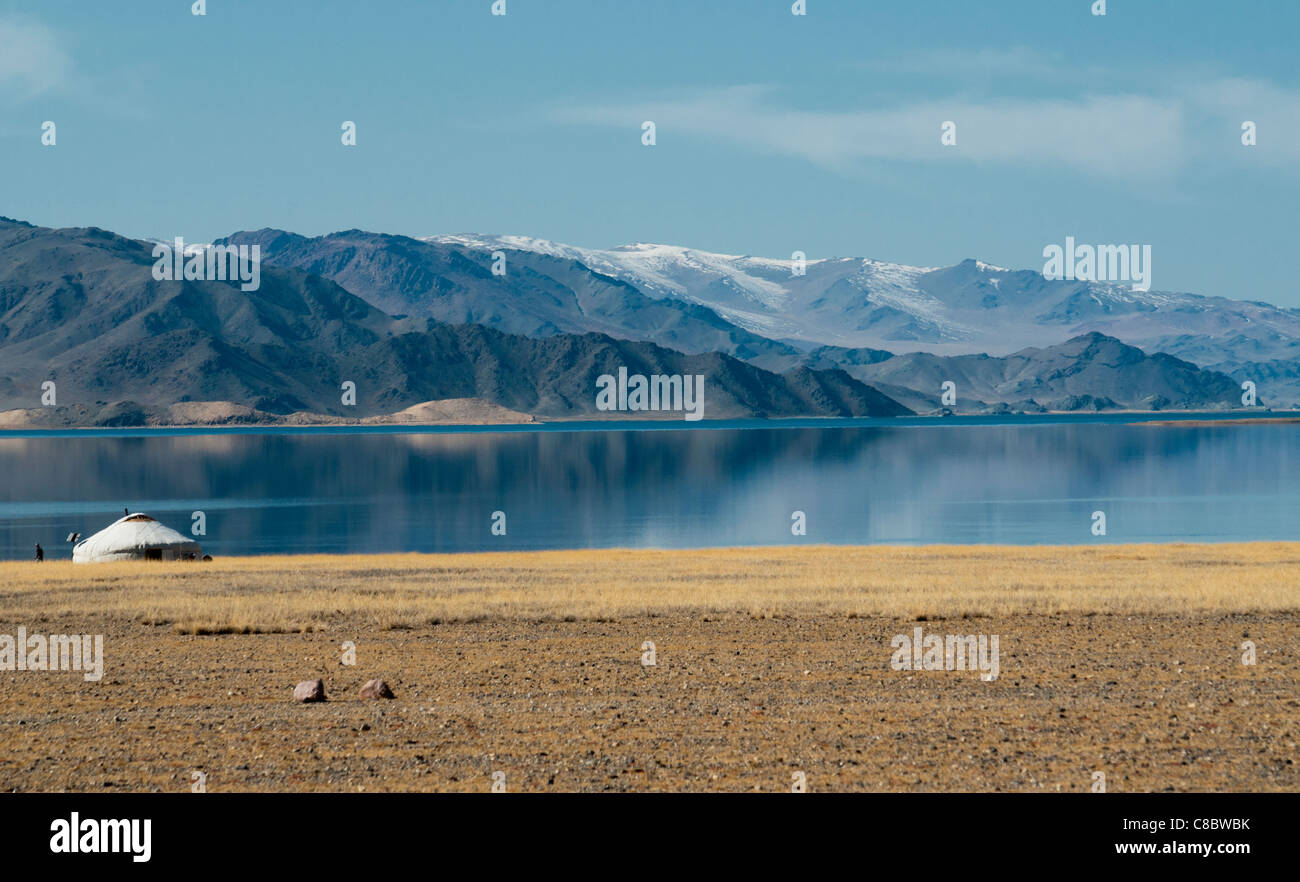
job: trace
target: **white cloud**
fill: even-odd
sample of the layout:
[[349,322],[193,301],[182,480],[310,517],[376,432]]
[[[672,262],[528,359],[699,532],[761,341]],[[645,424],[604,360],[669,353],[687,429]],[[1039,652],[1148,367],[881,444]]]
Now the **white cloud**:
[[[712,137],[773,154],[796,157],[831,168],[845,169],[862,160],[962,161],[1066,167],[1097,176],[1122,178],[1137,175],[1160,175],[1176,172],[1187,161],[1185,104],[1181,99],[1122,94],[1059,99],[949,100],[845,111],[800,110],[779,104],[772,89],[753,85],[701,91],[687,97],[667,100],[565,109],[556,115],[566,122],[637,128],[643,120],[655,120],[660,145],[678,134]],[[949,119],[957,124],[957,147],[945,147],[940,144],[941,124]]]
[[[1300,161],[1300,94],[1263,81],[1243,78],[1225,78],[1209,81],[1194,88],[1191,93],[1191,100],[1197,112],[1204,116],[1206,124],[1220,133],[1220,143],[1244,162],[1258,162],[1294,170],[1296,163]],[[1256,147],[1247,150],[1240,147],[1241,124],[1247,120],[1255,122],[1258,128]]]
[[62,85],[72,68],[71,59],[61,46],[54,32],[42,24],[24,20],[6,18],[0,20],[0,88],[24,98]]

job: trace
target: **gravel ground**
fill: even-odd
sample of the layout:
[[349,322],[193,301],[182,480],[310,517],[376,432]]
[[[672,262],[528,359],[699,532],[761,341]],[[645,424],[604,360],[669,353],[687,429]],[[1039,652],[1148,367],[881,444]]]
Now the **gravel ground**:
[[[789,791],[798,771],[814,791],[1088,791],[1101,771],[1108,791],[1296,791],[1300,786],[1295,760],[1300,732],[1300,613],[1202,616],[1026,615],[917,622],[827,615],[793,618],[651,616],[611,622],[483,622],[391,631],[338,628],[319,633],[185,636],[168,627],[103,617],[106,667],[97,684],[71,672],[0,672],[0,780],[7,791],[185,791],[195,770],[205,772],[208,791],[484,791],[501,771],[507,791]],[[1001,676],[990,682],[969,671],[893,671],[890,638],[920,625],[929,634],[999,634]],[[290,697],[296,681],[323,677],[329,702],[297,705]],[[378,675],[394,687],[395,701],[361,701],[356,695],[363,681]],[[1257,665],[1243,665],[1241,643],[1256,643]],[[643,640],[655,642],[656,665],[641,664]],[[356,665],[341,664],[345,640],[356,642]],[[53,619],[26,627],[58,629]]]

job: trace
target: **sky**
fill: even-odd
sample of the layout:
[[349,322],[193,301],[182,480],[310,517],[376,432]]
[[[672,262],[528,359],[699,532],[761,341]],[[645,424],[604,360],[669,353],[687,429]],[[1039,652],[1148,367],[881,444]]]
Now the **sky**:
[[[791,0],[508,0],[504,17],[491,15],[492,0],[206,0],[206,16],[192,15],[191,0],[0,0],[0,214],[46,226],[98,226],[127,236],[205,242],[237,230],[277,227],[312,236],[352,228],[417,236],[456,233],[529,235],[596,249],[652,241],[732,254],[869,257],[919,266],[944,266],[972,256],[1005,267],[1042,269],[1044,247],[1065,242],[1151,245],[1153,287],[1300,306],[1293,254],[1300,199],[1300,3],[1286,0],[1107,0],[1105,17],[1092,15],[1093,0],[806,0],[806,16],[791,15]],[[1256,146],[1241,144],[1244,121],[1256,123]],[[356,146],[340,142],[345,120],[356,124]],[[956,144],[941,144],[943,123],[955,122]],[[44,122],[55,122],[55,145],[41,143]],[[655,144],[643,145],[643,122],[655,122]]]

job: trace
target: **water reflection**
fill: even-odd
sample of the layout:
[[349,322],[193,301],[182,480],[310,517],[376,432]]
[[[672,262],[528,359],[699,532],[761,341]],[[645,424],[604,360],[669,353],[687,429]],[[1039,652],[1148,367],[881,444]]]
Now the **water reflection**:
[[[38,540],[54,557],[71,554],[62,540],[71,531],[94,532],[128,508],[149,511],[178,529],[187,530],[192,510],[208,512],[205,545],[213,554],[477,550],[629,546],[680,547],[785,543],[1072,543],[1128,541],[1295,539],[1300,535],[1300,437],[1292,426],[1160,427],[1106,424],[1031,426],[844,427],[691,431],[550,432],[460,435],[264,435],[0,439],[0,556],[24,559]],[[795,509],[807,512],[808,537],[791,536],[790,515]],[[1090,513],[1106,510],[1109,536],[1092,537]],[[507,536],[490,535],[491,512],[507,512]]]

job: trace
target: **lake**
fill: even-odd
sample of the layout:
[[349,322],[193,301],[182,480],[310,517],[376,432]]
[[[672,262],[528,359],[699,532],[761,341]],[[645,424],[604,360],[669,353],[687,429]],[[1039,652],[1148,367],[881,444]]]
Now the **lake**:
[[[145,511],[185,533],[195,510],[205,512],[207,534],[198,538],[210,554],[426,552],[619,547],[675,548],[796,543],[870,544],[959,543],[1056,544],[1300,539],[1300,425],[1235,424],[1154,426],[1131,423],[1132,416],[761,421],[695,426],[662,422],[637,429],[590,423],[541,427],[416,430],[393,428],[0,432],[0,558],[30,558],[37,541],[53,559],[70,557],[67,533],[91,534],[130,510]],[[790,533],[794,511],[806,513],[807,536]],[[1106,536],[1092,535],[1094,511],[1105,512]],[[493,512],[505,512],[506,535],[492,535]]]

